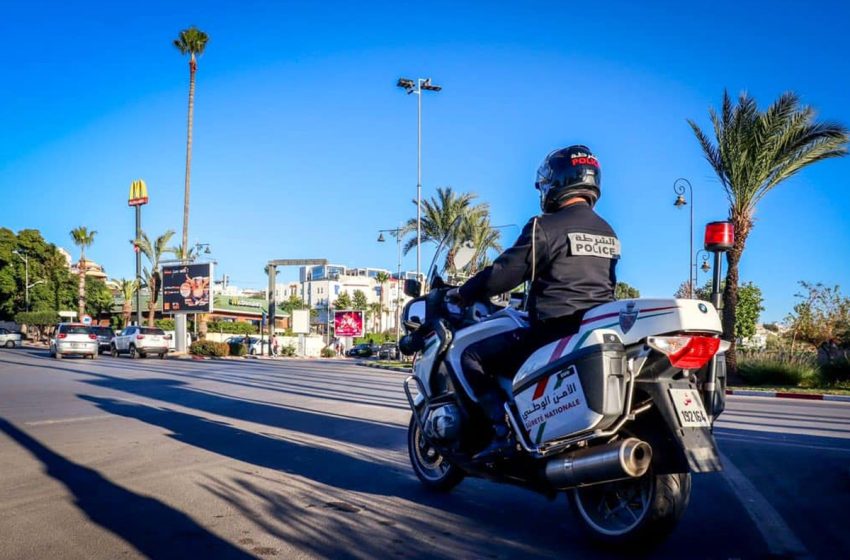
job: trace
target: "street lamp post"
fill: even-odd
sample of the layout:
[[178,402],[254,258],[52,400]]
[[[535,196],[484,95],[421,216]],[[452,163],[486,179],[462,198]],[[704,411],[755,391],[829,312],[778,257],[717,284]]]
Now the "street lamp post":
[[690,226],[689,249],[689,284],[691,296],[693,297],[694,291],[694,270],[695,268],[693,246],[694,224],[694,206],[693,189],[691,184],[686,178],[679,178],[674,181],[673,190],[678,195],[674,205],[678,208],[688,205],[688,201],[684,197],[686,190],[686,185],[690,198]]
[[402,228],[400,224],[399,228],[379,230],[379,236],[377,241],[382,243],[386,241],[383,233],[391,233],[396,237],[397,243],[397,278],[395,310],[395,318],[396,342],[397,344],[399,340],[400,330],[400,322],[399,305],[401,300],[400,296],[401,274],[401,240]]
[[29,311],[29,292],[30,284],[29,286],[28,267],[28,256],[24,253],[20,252],[17,250],[13,250],[12,252],[22,259],[25,264],[25,305],[26,311]]
[[400,78],[397,83],[397,87],[405,89],[408,94],[416,94],[418,98],[417,125],[417,260],[417,279],[419,279],[421,271],[421,148],[422,94],[422,90],[437,92],[441,91],[442,87],[431,83],[431,78],[419,78],[415,81],[407,78]]

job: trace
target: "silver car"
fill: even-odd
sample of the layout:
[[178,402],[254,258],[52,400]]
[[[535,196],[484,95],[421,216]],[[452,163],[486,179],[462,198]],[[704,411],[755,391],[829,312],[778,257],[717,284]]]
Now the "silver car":
[[0,347],[12,348],[21,346],[21,340],[22,338],[20,333],[11,331],[4,328],[0,328]]
[[50,356],[60,359],[68,355],[82,355],[92,359],[98,358],[98,342],[97,335],[93,333],[89,327],[83,324],[63,323],[57,326],[53,336],[50,340]]

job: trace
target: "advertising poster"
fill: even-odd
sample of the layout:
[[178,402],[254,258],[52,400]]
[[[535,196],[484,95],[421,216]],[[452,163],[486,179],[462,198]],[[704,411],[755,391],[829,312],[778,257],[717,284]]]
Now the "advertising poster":
[[335,311],[334,316],[334,334],[338,337],[359,337],[364,335],[364,315],[363,311]]
[[307,308],[302,310],[293,310],[291,314],[292,320],[292,331],[297,334],[310,334],[310,312]]
[[201,263],[199,264],[162,266],[163,313],[211,313],[213,309],[212,284],[212,263]]

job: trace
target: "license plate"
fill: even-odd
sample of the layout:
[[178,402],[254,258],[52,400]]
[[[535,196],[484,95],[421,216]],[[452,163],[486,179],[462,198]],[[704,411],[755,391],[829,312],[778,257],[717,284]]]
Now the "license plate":
[[73,348],[79,348],[83,347],[83,344],[81,343],[72,343],[71,346]]
[[705,427],[709,426],[709,421],[700,397],[697,391],[693,389],[669,389],[670,394],[680,423],[682,427]]

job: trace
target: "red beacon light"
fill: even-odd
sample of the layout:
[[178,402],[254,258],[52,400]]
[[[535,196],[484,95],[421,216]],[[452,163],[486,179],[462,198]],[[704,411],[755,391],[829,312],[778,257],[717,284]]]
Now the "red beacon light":
[[711,252],[725,252],[731,250],[734,245],[734,227],[732,223],[728,221],[719,221],[706,224],[704,243],[705,250]]

